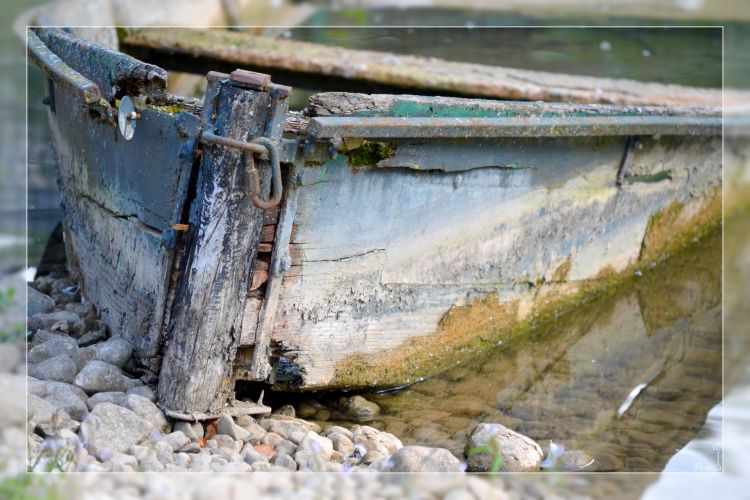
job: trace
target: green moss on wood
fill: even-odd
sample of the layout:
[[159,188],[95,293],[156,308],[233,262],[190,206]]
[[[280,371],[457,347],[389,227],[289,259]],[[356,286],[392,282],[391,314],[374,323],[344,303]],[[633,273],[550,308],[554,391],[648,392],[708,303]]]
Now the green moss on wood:
[[393,156],[395,153],[395,146],[391,144],[371,141],[364,141],[360,147],[350,150],[346,153],[348,157],[349,164],[354,167],[369,166],[375,165],[380,161]]

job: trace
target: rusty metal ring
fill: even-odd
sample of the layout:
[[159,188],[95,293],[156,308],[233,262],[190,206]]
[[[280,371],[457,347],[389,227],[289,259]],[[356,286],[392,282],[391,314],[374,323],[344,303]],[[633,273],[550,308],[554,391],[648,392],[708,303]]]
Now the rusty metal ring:
[[[266,148],[272,170],[272,196],[267,200],[261,199],[259,193],[259,186],[257,170],[251,158],[252,166],[250,171],[252,175],[254,169],[255,184],[252,194],[253,205],[263,210],[277,206],[282,198],[283,190],[281,176],[279,153],[275,143],[266,137],[257,137],[249,142],[259,144]],[[251,152],[247,150],[246,155],[252,156]]]

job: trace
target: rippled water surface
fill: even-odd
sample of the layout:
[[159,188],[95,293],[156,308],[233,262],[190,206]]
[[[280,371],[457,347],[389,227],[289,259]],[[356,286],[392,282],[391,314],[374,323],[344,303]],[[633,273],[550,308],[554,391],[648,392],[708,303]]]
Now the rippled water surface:
[[[499,422],[548,446],[549,439],[570,449],[581,449],[596,459],[590,470],[609,471],[661,471],[674,454],[697,435],[710,411],[721,399],[721,238],[718,229],[680,253],[647,270],[611,295],[600,297],[538,327],[528,335],[440,375],[397,392],[364,394],[382,408],[382,415],[367,424],[404,437],[403,442],[447,447],[457,455],[462,454],[467,435],[478,422]],[[720,421],[705,446],[719,448],[721,442]],[[697,470],[689,459],[670,464],[670,470]],[[334,396],[329,396],[334,421],[338,416]],[[631,404],[625,402],[637,393]]]

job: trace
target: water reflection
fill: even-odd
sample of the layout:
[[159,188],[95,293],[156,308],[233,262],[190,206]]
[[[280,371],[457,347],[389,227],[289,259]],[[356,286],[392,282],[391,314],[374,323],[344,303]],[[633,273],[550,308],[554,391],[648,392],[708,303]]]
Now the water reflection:
[[[382,407],[382,416],[368,424],[405,437],[404,443],[444,446],[460,456],[468,435],[477,422],[499,422],[548,446],[549,439],[570,449],[580,449],[597,459],[590,470],[609,471],[661,471],[672,456],[694,437],[721,396],[721,238],[718,230],[684,252],[664,261],[610,296],[599,298],[537,328],[527,337],[503,346],[468,365],[455,367],[439,376],[397,392],[365,395]],[[705,465],[705,459],[693,461],[689,458],[670,464],[670,470],[698,470]],[[719,426],[704,437],[709,448],[721,445]],[[620,416],[617,411],[640,383],[644,385]]]

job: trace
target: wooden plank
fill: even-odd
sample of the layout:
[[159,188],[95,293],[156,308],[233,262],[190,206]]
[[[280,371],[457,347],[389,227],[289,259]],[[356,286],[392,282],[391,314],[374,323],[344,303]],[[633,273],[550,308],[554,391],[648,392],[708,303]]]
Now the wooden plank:
[[68,65],[97,84],[104,99],[108,100],[125,95],[136,96],[142,94],[159,103],[167,99],[167,71],[157,66],[146,63],[110,48],[74,36],[58,28],[41,28],[36,30],[38,37]]
[[[241,326],[252,269],[263,221],[263,212],[254,207],[243,174],[245,167],[241,151],[227,147],[215,145],[205,148],[198,177],[196,201],[191,210],[191,224],[195,228],[183,258],[167,331],[168,341],[159,382],[159,401],[163,408],[173,414],[218,415],[233,396],[232,376],[234,361],[241,334]],[[286,100],[280,103],[277,95],[243,88],[227,80],[216,80],[209,83],[203,114],[204,127],[221,136],[245,141],[259,136],[280,139]],[[265,162],[259,162],[264,196],[268,195],[270,170]]]
[[221,30],[198,30],[144,28],[127,31],[122,43],[131,50],[140,50],[146,58],[152,57],[162,63],[200,60],[237,67],[245,67],[278,75],[307,75],[345,82],[351,87],[361,82],[432,94],[467,95],[486,98],[642,105],[721,105],[721,90],[692,88],[683,86],[541,72],[448,61],[432,58],[347,49],[291,40],[275,39]]
[[[284,275],[271,338],[285,368],[277,383],[299,388],[368,387],[403,384],[440,367],[442,361],[476,339],[479,328],[469,327],[462,331],[441,329],[450,310],[487,299],[480,307],[482,332],[526,317],[533,310],[600,278],[624,270],[638,262],[651,217],[672,204],[686,204],[685,213],[700,217],[702,204],[713,202],[721,182],[721,138],[665,137],[644,142],[632,164],[664,165],[674,171],[672,177],[656,183],[638,183],[617,187],[616,178],[625,150],[625,140],[595,150],[584,140],[573,141],[559,151],[559,158],[589,156],[586,163],[558,161],[554,154],[526,169],[485,168],[462,172],[428,173],[403,169],[351,168],[343,155],[316,169],[302,169],[295,220],[299,228],[295,245],[302,259]],[[554,294],[541,293],[541,283],[552,283]]]
[[194,152],[197,117],[186,113],[176,115],[152,109],[142,110],[143,121],[131,141],[125,141],[108,125],[93,119],[80,100],[80,96],[64,85],[52,84],[55,105],[48,114],[60,180],[62,200],[66,222],[66,242],[73,272],[81,284],[84,296],[93,303],[114,334],[127,338],[133,344],[135,359],[153,374],[158,372],[161,327],[173,254],[169,239],[162,240],[163,230],[179,220],[185,201]]

